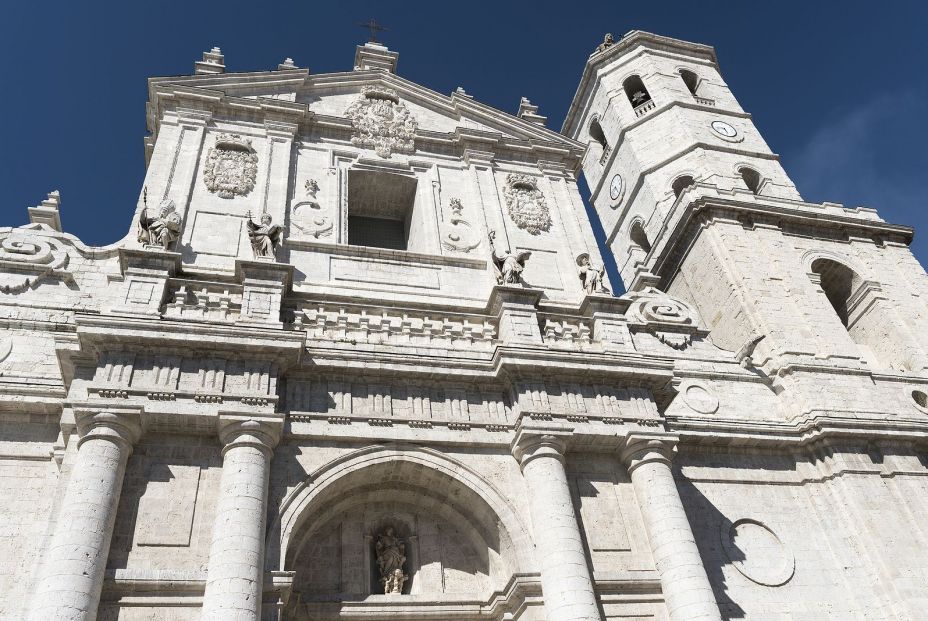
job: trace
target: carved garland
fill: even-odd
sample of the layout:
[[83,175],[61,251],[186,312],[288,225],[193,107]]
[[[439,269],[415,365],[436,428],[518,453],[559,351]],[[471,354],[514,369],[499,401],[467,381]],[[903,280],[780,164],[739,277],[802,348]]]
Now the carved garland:
[[254,188],[256,180],[258,158],[250,139],[243,139],[239,134],[220,134],[216,140],[215,146],[209,150],[204,171],[204,182],[210,192],[218,194],[221,198],[233,198],[237,196],[245,196]]
[[518,227],[533,235],[549,231],[552,223],[551,217],[543,193],[538,189],[536,179],[530,176],[519,174],[508,174],[504,194],[509,214]]
[[365,148],[373,148],[380,157],[388,158],[394,153],[411,153],[415,151],[414,138],[418,124],[404,104],[400,103],[397,92],[392,89],[379,86],[365,86],[361,92],[361,97],[349,106],[346,113],[352,123],[355,133],[352,139],[352,144]]

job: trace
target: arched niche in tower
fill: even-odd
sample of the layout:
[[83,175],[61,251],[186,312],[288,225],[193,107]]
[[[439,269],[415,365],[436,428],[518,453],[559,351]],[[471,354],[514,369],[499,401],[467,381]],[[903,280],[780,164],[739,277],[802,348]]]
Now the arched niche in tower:
[[602,154],[601,157],[606,157],[610,151],[610,146],[602,127],[598,116],[593,116],[589,125],[589,134],[592,140],[593,140],[600,145]]
[[623,83],[623,88],[627,97],[633,108],[635,108],[647,102],[651,101],[651,97],[641,78],[637,75],[632,75],[625,79]]
[[760,193],[762,182],[762,178],[759,172],[754,169],[747,166],[741,166],[738,170],[744,184],[754,195],[759,195]]
[[694,184],[694,178],[690,175],[682,175],[673,180],[671,185],[674,195],[677,199],[686,189]]
[[681,77],[687,88],[693,97],[697,97],[697,90],[699,83],[699,77],[692,71],[685,69],[681,69],[679,72]]
[[629,237],[632,244],[641,250],[646,254],[650,252],[651,248],[651,244],[646,232],[641,221],[637,220],[631,224],[629,231]]
[[887,304],[879,284],[862,278],[858,271],[835,259],[820,256],[811,261],[810,275],[824,294],[837,317],[850,337],[862,350],[865,358],[885,368],[912,370],[924,366],[916,362],[917,355],[913,354],[913,349],[907,346],[907,334],[901,328],[901,323],[891,306]]
[[[280,520],[271,527],[269,539],[279,541],[279,549],[269,548],[268,553],[283,570],[294,572],[293,591],[304,610],[292,610],[291,619],[314,609],[318,615],[328,606],[335,612],[345,601],[355,604],[385,593],[377,542],[386,541],[379,549],[392,545],[402,546],[404,583],[401,592],[390,597],[427,596],[416,601],[435,603],[485,599],[493,592],[502,590],[515,574],[529,570],[531,554],[527,533],[506,499],[487,481],[457,461],[422,447],[372,446],[335,461],[309,476],[306,484],[284,501]],[[414,607],[417,602],[411,599],[407,603]]]

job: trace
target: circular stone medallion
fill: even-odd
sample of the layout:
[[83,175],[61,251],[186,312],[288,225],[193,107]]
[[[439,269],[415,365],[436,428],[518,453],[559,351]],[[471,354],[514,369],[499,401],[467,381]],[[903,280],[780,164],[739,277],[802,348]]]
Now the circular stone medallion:
[[719,406],[719,400],[708,388],[700,384],[693,383],[682,389],[683,399],[687,406],[696,411],[705,414],[711,414],[717,411]]
[[762,585],[774,587],[784,584],[792,578],[795,570],[795,558],[773,531],[761,522],[751,519],[740,519],[732,523],[722,522],[721,543],[726,555],[736,569],[749,580]]

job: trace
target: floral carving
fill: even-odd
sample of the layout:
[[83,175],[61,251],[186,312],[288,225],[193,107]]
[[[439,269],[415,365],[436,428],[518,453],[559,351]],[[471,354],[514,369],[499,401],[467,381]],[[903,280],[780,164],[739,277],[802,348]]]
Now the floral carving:
[[377,86],[367,86],[362,89],[362,96],[347,109],[346,114],[351,120],[356,135],[352,137],[352,144],[366,148],[373,148],[380,157],[388,158],[394,153],[414,153],[414,138],[417,127],[417,123],[404,104],[400,103],[398,95],[393,89]]
[[66,271],[69,259],[67,252],[59,247],[56,240],[38,235],[28,229],[14,229],[3,235],[0,241],[0,290],[4,293],[19,293],[37,285],[43,279],[49,277],[70,278],[70,274]]
[[216,140],[215,146],[209,150],[204,171],[204,181],[209,191],[217,194],[223,198],[231,198],[247,195],[255,186],[258,159],[250,139],[244,139],[238,134],[220,134]]
[[510,174],[507,178],[504,194],[509,214],[518,227],[533,235],[537,235],[550,229],[552,221],[543,193],[538,189],[536,180],[531,176],[519,174]]
[[463,204],[459,198],[451,198],[450,203],[451,215],[449,219],[450,224],[449,229],[443,236],[441,241],[442,247],[447,250],[461,252],[468,252],[480,245],[480,241],[472,225],[462,217],[463,213]]

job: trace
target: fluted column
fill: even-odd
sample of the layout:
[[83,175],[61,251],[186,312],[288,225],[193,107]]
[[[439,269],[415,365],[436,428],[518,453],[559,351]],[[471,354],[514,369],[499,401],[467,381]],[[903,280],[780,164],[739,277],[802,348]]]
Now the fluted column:
[[274,448],[279,440],[282,425],[281,420],[222,415],[220,421],[220,439],[223,444],[223,463],[219,494],[213,526],[207,578],[201,617],[202,621],[257,621],[260,617],[263,583],[265,521],[270,462]]
[[600,621],[601,617],[594,593],[580,530],[575,513],[564,465],[565,442],[556,434],[526,432],[522,431],[516,441],[512,452],[518,460],[528,489],[536,552],[541,568],[541,578],[547,621]]
[[671,621],[720,621],[720,613],[704,567],[671,470],[671,460],[675,442],[674,438],[631,437],[621,455],[630,475],[649,538],[652,552],[660,578],[666,604]]
[[75,411],[79,438],[76,458],[55,528],[39,575],[29,619],[36,621],[90,621],[96,618],[123,479],[128,458],[141,433],[140,409],[109,408],[105,411]]

